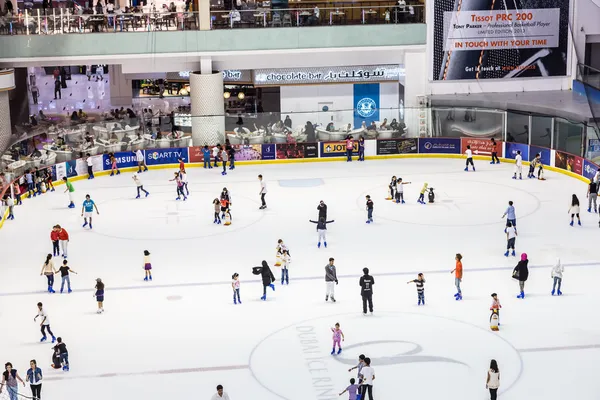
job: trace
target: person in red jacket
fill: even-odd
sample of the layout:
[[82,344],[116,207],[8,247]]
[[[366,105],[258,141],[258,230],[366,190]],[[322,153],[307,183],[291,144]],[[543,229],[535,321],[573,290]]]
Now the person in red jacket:
[[67,259],[67,249],[69,240],[69,236],[67,231],[59,225],[56,225],[60,242],[60,246],[62,250],[63,255],[62,253],[63,258]]
[[55,257],[60,255],[59,242],[59,235],[58,230],[56,224],[52,229],[50,236],[53,246],[53,254]]

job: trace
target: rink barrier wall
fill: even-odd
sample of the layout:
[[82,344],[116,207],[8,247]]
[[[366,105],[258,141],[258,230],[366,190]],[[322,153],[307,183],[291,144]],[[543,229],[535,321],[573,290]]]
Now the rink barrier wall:
[[[465,159],[464,152],[467,145],[471,146],[475,160],[489,161],[491,154],[490,141],[486,139],[468,138],[409,138],[405,139],[365,140],[365,160],[372,160],[430,158]],[[346,162],[346,156],[339,155],[342,141],[311,144],[288,144],[234,145],[237,150],[261,151],[266,150],[274,159],[236,160],[235,165],[248,165],[326,162]],[[514,163],[514,153],[519,149],[526,151],[529,159],[533,158],[532,152],[548,151],[548,156],[544,155],[545,161],[549,160],[548,165],[544,164],[546,170],[563,174],[589,184],[590,179],[600,167],[591,161],[578,156],[557,150],[522,144],[498,141],[499,147],[499,159],[505,163]],[[186,168],[203,168],[203,162],[198,162],[198,147],[185,148],[153,149],[143,150],[148,169],[154,170],[165,169],[178,169],[180,165],[176,161],[179,156],[186,161]],[[66,175],[71,182],[88,178],[86,162],[82,159],[76,159],[51,166],[55,187],[64,184],[62,177]],[[130,152],[115,153],[118,160],[118,165],[120,172],[135,172],[138,168]],[[92,156],[94,176],[105,176],[110,174],[110,166],[105,155]],[[301,148],[303,157],[289,158],[278,157],[282,152]],[[8,209],[2,206],[0,224],[1,230],[8,215]],[[530,163],[524,160],[523,165],[528,167]],[[27,194],[22,194],[22,200],[27,199]],[[119,157],[125,153],[128,157]],[[353,151],[353,158],[357,157]],[[562,166],[557,166],[557,162]]]

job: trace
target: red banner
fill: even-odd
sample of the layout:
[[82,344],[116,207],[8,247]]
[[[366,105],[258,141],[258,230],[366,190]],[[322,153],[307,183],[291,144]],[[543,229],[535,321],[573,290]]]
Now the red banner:
[[[202,153],[203,147],[204,146],[194,146],[189,148],[189,162],[194,163],[203,163],[204,159],[203,152]],[[210,156],[212,161],[214,159],[212,156],[212,148],[215,146],[209,146]]]
[[[469,145],[474,155],[485,156],[490,156],[494,150],[494,146],[491,139],[465,138],[461,138],[461,151],[463,155]],[[496,141],[496,151],[498,157],[503,157],[503,147],[501,141]]]
[[573,172],[577,174],[582,175],[583,171],[583,164],[584,158],[580,157],[567,153],[556,151],[555,154],[555,167],[567,170]]

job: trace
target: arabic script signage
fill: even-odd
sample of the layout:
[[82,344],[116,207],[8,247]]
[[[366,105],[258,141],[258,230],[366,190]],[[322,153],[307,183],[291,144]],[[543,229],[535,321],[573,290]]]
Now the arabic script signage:
[[258,69],[254,71],[254,84],[258,86],[263,85],[289,85],[312,84],[341,83],[377,82],[390,81],[399,81],[400,76],[404,74],[404,69],[398,65],[376,65],[374,66],[325,67],[304,68],[264,69]]

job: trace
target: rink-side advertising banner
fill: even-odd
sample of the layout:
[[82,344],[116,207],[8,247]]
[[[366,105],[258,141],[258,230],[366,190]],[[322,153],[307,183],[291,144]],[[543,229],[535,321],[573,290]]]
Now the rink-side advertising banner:
[[379,106],[380,108],[380,87],[379,83],[374,83],[370,84],[354,84],[353,87],[354,122],[354,129],[357,129],[361,127],[363,122],[368,126],[374,121],[379,121],[380,117]]
[[274,144],[263,144],[261,145],[262,159],[265,160],[274,160],[276,157],[276,145]]
[[537,155],[535,154],[540,154],[540,159],[543,165],[551,165],[551,150],[548,148],[541,147],[535,146],[529,146],[529,149],[530,159],[532,159]]
[[587,160],[584,160],[584,164],[582,174],[586,179],[592,180],[597,172],[599,168],[597,165]]
[[433,80],[447,80],[548,77],[553,76],[563,76],[567,74],[567,60],[569,9],[569,0],[515,0],[508,2],[493,0],[435,0],[434,5],[434,23]]
[[399,154],[418,153],[418,138],[410,138],[408,139],[383,139],[377,140],[376,146],[377,155],[390,155]]
[[555,153],[555,168],[560,168],[583,176],[583,164],[584,158],[567,153],[556,150]]
[[177,164],[179,163],[178,159],[181,158],[185,163],[189,162],[188,155],[188,148],[168,148],[166,149],[160,149],[146,150],[145,153],[146,164],[149,165],[172,164]]
[[516,143],[510,142],[505,142],[505,153],[504,158],[515,159],[517,154],[517,150],[521,152],[521,156],[523,161],[529,161],[529,146],[525,144]]
[[[468,145],[472,151],[473,155],[486,156],[491,156],[492,152],[494,152],[494,146],[491,140],[492,139],[463,138],[461,140],[461,153],[464,153],[467,149]],[[503,149],[502,142],[498,140],[495,148],[498,157],[503,157]]]
[[[203,146],[193,146],[188,148],[189,158],[189,162],[192,163],[203,163],[204,159]],[[213,147],[209,146],[209,159],[214,161],[214,158],[212,156],[212,148]]]
[[457,138],[419,138],[419,153],[432,153],[455,154],[461,154],[461,140]]
[[[346,142],[344,141],[336,141],[334,142],[320,142],[321,150],[321,157],[338,157],[347,155]],[[358,150],[359,148],[358,141],[353,141],[353,150],[352,152],[354,156],[358,155]]]
[[[135,152],[129,151],[124,152],[117,152],[113,154],[117,162],[117,168],[123,168],[134,167],[138,165],[137,158]],[[110,158],[108,154],[104,154],[103,156],[102,166],[103,170],[111,170],[112,166]],[[144,150],[141,151],[144,153]]]
[[318,143],[285,143],[283,144],[276,144],[276,159],[287,159],[310,158],[318,158]]

